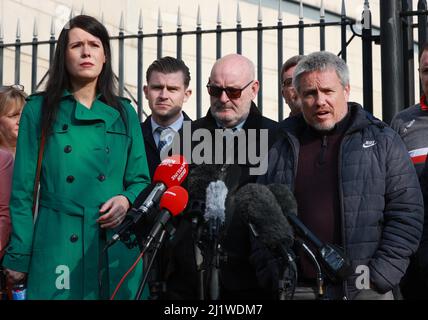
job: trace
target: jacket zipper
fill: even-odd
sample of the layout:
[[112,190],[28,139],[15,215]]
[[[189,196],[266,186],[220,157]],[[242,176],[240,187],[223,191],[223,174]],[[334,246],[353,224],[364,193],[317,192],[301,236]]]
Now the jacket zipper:
[[298,159],[297,150],[296,152],[297,147],[293,141],[292,137],[290,136],[288,132],[285,135],[291,147],[293,152],[294,164],[293,169],[294,173],[293,177],[293,181],[291,181],[291,183],[290,188],[293,193],[294,191],[294,184],[297,174],[298,163]]
[[[342,237],[343,249],[345,257],[346,257],[346,243],[345,228],[344,223],[345,219],[344,210],[343,196],[342,177],[342,157],[343,151],[342,153],[343,146],[347,140],[348,137],[349,136],[345,135],[342,140],[340,146],[339,156],[338,163],[338,180],[339,192],[339,196],[341,215],[341,227]],[[346,300],[348,295],[347,280],[344,280],[342,284],[344,291],[344,295],[343,299]]]
[[325,155],[327,147],[327,140],[328,140],[326,135],[325,134],[322,138],[321,151],[319,157],[318,163],[319,165],[323,165],[325,162]]

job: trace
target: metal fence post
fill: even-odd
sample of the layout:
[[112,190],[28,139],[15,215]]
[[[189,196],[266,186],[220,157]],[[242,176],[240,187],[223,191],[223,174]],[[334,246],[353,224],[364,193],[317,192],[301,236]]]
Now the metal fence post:
[[403,60],[401,22],[399,15],[401,11],[401,0],[380,0],[380,10],[381,38],[381,53],[382,87],[382,107],[383,121],[390,123],[393,117],[404,105],[404,95],[402,90],[404,85],[403,76]]
[[[410,106],[414,104],[415,85],[414,80],[414,64],[413,25],[413,16],[402,17],[403,43],[403,58],[404,88],[404,103],[402,107],[403,108]],[[412,0],[402,0],[402,8],[404,12],[412,11]]]
[[158,59],[162,58],[163,52],[163,40],[162,21],[160,8],[159,7],[158,16],[158,21],[157,40],[157,59]]
[[123,12],[122,12],[120,21],[119,34],[119,39],[118,37],[119,45],[119,64],[118,68],[119,76],[119,94],[120,96],[124,96],[124,23]]
[[183,38],[182,32],[182,28],[181,12],[180,7],[178,7],[177,18],[177,31],[176,50],[176,56],[178,60],[182,60],[182,36]]
[[372,33],[371,12],[369,6],[369,2],[370,1],[366,0],[364,4],[364,9],[362,13],[363,26],[362,33],[362,49],[363,63],[362,67],[363,79],[363,105],[364,109],[373,114],[373,82],[372,59]]
[[202,118],[202,84],[201,86],[202,80],[202,40],[201,19],[200,6],[198,5],[197,19],[196,38],[196,105],[196,113],[197,119]]
[[345,2],[346,1],[342,0],[341,20],[341,40],[342,44],[341,53],[341,57],[346,63],[347,59],[347,47],[346,34],[347,22],[346,15]]
[[216,36],[216,58],[217,60],[221,58],[222,54],[222,28],[221,24],[222,24],[221,18],[221,14],[220,3],[218,3],[217,19]]
[[257,29],[257,78],[259,82],[259,90],[257,100],[257,105],[260,112],[263,113],[263,46],[262,48],[263,40],[263,31],[261,4],[261,0],[259,2],[258,20]]
[[21,50],[21,43],[20,36],[21,38],[20,22],[18,18],[16,34],[15,49],[15,79],[14,83],[16,84],[20,84],[20,70]]
[[239,2],[238,2],[237,6],[236,25],[236,42],[237,52],[238,54],[242,54],[242,30],[240,9]]
[[325,1],[321,0],[320,15],[320,51],[324,51],[325,49],[325,13],[324,2]]
[[143,19],[142,12],[140,9],[139,20],[138,31],[137,54],[137,69],[138,67],[137,74],[138,80],[137,87],[137,102],[138,100],[137,108],[137,112],[139,120],[141,121],[143,120],[142,116],[143,104],[143,83],[144,79],[143,70]]
[[[418,18],[418,53],[420,53],[424,44],[427,42],[427,16],[423,15],[419,15]],[[427,4],[426,0],[420,0],[418,1],[418,5],[417,7],[418,11],[426,11],[427,9]],[[423,91],[422,84],[420,80],[419,82],[420,92],[422,96]]]
[[36,89],[37,85],[37,69],[38,49],[38,38],[37,40],[38,35],[37,24],[37,20],[35,20],[34,23],[33,33],[32,54],[32,67],[31,88],[31,93],[34,93]]
[[299,17],[299,23],[298,21],[299,27],[298,26],[299,33],[299,55],[304,55],[304,30],[303,11],[303,2],[304,1],[300,0]]
[[279,121],[283,120],[284,116],[284,108],[282,94],[282,76],[281,72],[283,61],[283,27],[282,29],[283,23],[282,24],[283,17],[281,8],[281,4],[282,0],[279,0],[278,15],[278,20],[277,27],[278,25],[277,36],[277,41],[278,61],[277,65],[278,73],[278,79],[277,83],[278,87],[278,121]]

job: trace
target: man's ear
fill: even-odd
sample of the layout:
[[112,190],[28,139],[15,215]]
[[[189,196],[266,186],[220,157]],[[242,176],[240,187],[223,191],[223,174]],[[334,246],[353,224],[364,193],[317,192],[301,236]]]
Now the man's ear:
[[147,100],[148,100],[148,86],[146,85],[144,85],[143,88],[144,95]]
[[254,80],[252,84],[251,83],[252,96],[252,100],[256,98],[260,87],[259,81],[258,80]]
[[349,100],[350,92],[350,86],[348,83],[344,88],[344,93],[346,102],[350,101]]
[[184,94],[185,94],[183,101],[186,102],[187,102],[190,97],[192,94],[192,90],[188,88],[186,89]]

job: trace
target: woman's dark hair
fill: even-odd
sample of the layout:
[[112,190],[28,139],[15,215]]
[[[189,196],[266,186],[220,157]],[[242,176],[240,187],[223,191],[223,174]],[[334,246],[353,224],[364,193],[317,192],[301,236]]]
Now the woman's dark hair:
[[42,111],[42,130],[47,134],[51,133],[52,127],[55,121],[61,98],[65,89],[71,90],[70,76],[67,70],[65,62],[66,56],[66,50],[69,39],[69,31],[74,28],[79,28],[100,39],[103,46],[106,60],[97,82],[97,94],[101,94],[101,99],[108,105],[118,110],[126,126],[127,122],[125,113],[121,104],[117,96],[117,82],[114,76],[111,63],[111,50],[108,31],[100,22],[91,16],[83,15],[78,15],[69,21],[62,30],[58,39],[53,62],[49,72],[49,77],[44,94],[44,99]]

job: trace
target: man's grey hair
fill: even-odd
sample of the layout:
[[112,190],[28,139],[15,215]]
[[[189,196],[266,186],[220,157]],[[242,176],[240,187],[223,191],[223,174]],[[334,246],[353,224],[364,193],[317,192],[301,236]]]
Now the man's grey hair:
[[349,85],[349,70],[347,65],[345,61],[333,53],[324,51],[315,52],[308,55],[298,63],[294,71],[293,76],[293,85],[299,93],[300,91],[300,85],[301,77],[306,73],[317,71],[334,70],[340,80],[343,87]]

